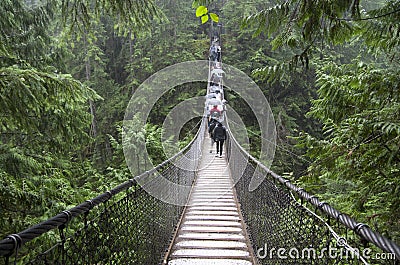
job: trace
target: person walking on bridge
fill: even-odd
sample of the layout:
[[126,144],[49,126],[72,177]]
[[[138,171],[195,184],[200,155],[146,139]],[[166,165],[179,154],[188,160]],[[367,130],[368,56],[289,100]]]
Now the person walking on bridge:
[[216,148],[217,152],[216,156],[222,157],[223,147],[224,141],[226,140],[227,134],[226,129],[219,121],[213,132],[213,138],[216,143]]
[[212,119],[217,120],[219,120],[221,117],[221,110],[218,109],[218,105],[214,105],[212,109],[210,109],[209,113],[209,117],[208,126],[210,126],[211,122]]
[[211,141],[210,153],[212,153],[213,146],[214,144],[214,140],[213,133],[216,126],[218,122],[217,120],[213,119],[212,118],[208,129],[208,130]]

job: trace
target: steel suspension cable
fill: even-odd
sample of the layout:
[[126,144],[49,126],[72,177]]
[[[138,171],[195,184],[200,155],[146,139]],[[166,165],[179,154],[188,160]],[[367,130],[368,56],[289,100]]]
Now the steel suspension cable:
[[[229,162],[230,166],[235,166],[230,163],[235,163],[234,158],[236,156],[240,153],[249,165],[253,164],[260,170],[259,174],[270,176],[273,178],[271,179],[265,179],[262,185],[267,185],[271,181],[276,181],[279,185],[275,187],[282,190],[288,190],[290,195],[294,194],[299,198],[319,210],[329,220],[332,218],[348,229],[354,232],[360,239],[365,240],[373,244],[382,250],[389,252],[394,254],[397,260],[400,260],[400,248],[397,244],[383,236],[375,232],[365,224],[357,222],[354,219],[347,215],[338,211],[327,203],[319,200],[316,196],[310,194],[303,189],[298,187],[290,182],[291,181],[277,174],[265,166],[245,150],[237,141],[233,136],[229,128],[229,119],[226,123],[229,134],[229,138],[230,144],[227,144],[227,148],[234,148],[237,150],[229,150],[229,157],[233,160]],[[325,225],[329,223],[322,221],[324,219],[313,213],[314,217],[319,220],[320,224]],[[248,191],[247,192],[245,187],[241,195],[252,198]],[[305,207],[297,205],[301,208],[308,212],[308,215],[312,212]],[[262,196],[268,196],[268,190],[264,191]],[[253,233],[264,233],[268,231],[253,231]],[[243,178],[249,178],[245,171]],[[244,212],[249,209],[243,209]],[[265,216],[265,218],[273,218],[269,217]],[[295,200],[294,202],[298,204]]]

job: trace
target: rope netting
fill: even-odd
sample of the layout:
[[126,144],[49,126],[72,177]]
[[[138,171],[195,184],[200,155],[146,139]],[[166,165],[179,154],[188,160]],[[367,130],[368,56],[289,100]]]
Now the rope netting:
[[[128,181],[109,191],[55,216],[50,219],[17,234],[9,235],[0,242],[0,264],[127,264],[156,264],[160,263],[174,233],[175,228],[181,216],[184,207],[164,202],[150,195],[135,179],[146,179],[146,185],[151,185],[159,180],[160,174],[165,179],[173,183],[190,187],[194,180],[201,153],[205,125],[202,124],[195,139],[183,150],[165,162],[135,178]],[[167,194],[163,191],[164,195],[179,197],[177,201],[186,201],[189,193],[178,192],[174,189],[169,189]],[[44,242],[52,242],[47,247]]]
[[[358,223],[350,217],[336,210],[328,204],[309,194],[273,172],[264,166],[239,145],[230,132],[227,142],[227,156],[232,176],[236,184],[236,189],[241,208],[254,249],[261,264],[395,264],[399,264],[400,256],[400,247],[393,242],[373,231],[365,224]],[[255,191],[248,191],[252,177],[265,179]]]

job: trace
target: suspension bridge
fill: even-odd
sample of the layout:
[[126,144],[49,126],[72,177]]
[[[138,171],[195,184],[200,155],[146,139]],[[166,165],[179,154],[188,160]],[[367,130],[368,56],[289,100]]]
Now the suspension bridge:
[[[141,177],[160,174],[172,182],[194,184],[184,207],[162,202],[150,195],[133,179],[121,184],[113,189],[17,234],[8,235],[0,243],[1,264],[208,264],[399,264],[400,248],[393,242],[370,229],[367,225],[359,223],[349,216],[336,210],[267,168],[243,149],[229,132],[224,156],[220,158],[209,152],[210,145],[204,119],[196,138],[187,147],[170,159],[151,170],[143,173]],[[249,192],[250,178],[255,175],[265,179],[255,191]],[[41,244],[41,238],[54,239],[54,245],[46,246]],[[366,260],[384,254],[387,259]],[[171,196],[181,196],[171,189]],[[368,257],[362,256],[366,249]],[[329,255],[333,250],[338,251],[333,255]],[[178,161],[185,161],[186,167]]]
[[[201,265],[300,264],[400,264],[400,247],[394,242],[374,231],[366,225],[339,211],[274,172],[247,152],[235,138],[229,126],[230,120],[225,116],[223,120],[227,129],[227,139],[222,157],[217,157],[211,149],[206,116],[202,121],[196,136],[189,145],[168,160],[153,168],[92,199],[88,200],[45,221],[18,233],[9,235],[0,241],[0,264],[164,264],[177,265],[184,264]],[[171,188],[163,191],[167,197],[187,202],[183,205],[164,202],[147,193],[145,185],[153,185],[160,176],[170,182],[191,187],[187,195]],[[211,79],[212,63],[210,63],[208,93],[215,86],[221,90],[218,96],[223,100],[223,83]],[[260,185],[253,191],[248,190],[254,177],[260,181]],[[139,185],[137,179],[148,179],[147,183]],[[219,54],[217,61],[221,67]]]

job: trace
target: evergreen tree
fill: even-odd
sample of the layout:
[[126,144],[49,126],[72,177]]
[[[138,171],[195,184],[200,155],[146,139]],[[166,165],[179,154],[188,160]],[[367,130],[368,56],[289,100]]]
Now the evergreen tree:
[[[93,196],[106,189],[104,185],[113,184],[99,175],[85,158],[91,141],[89,126],[93,118],[88,111],[88,102],[96,100],[100,98],[96,92],[88,87],[93,85],[87,80],[84,84],[66,73],[65,58],[71,55],[63,44],[61,37],[65,31],[56,24],[63,20],[64,26],[68,26],[70,35],[76,29],[90,33],[91,19],[99,16],[100,10],[109,11],[113,15],[119,14],[119,24],[133,25],[138,29],[147,25],[153,16],[161,14],[152,1],[127,1],[123,3],[111,1],[90,1],[28,1],[1,1],[0,38],[0,111],[1,115],[0,140],[0,203],[2,210],[0,229],[2,235],[13,233]],[[94,12],[88,12],[89,8],[84,7],[94,8]],[[92,54],[88,47],[87,54]]]
[[284,76],[301,66],[315,70],[318,97],[312,103],[312,108],[308,115],[319,120],[323,125],[323,135],[311,135],[304,132],[299,139],[299,146],[307,149],[307,156],[313,159],[308,172],[301,180],[300,186],[306,184],[308,188],[342,210],[369,224],[382,232],[388,232],[391,238],[398,239],[399,187],[398,156],[399,148],[398,113],[399,107],[398,96],[394,93],[398,88],[398,59],[399,31],[400,1],[361,2],[357,1],[319,1],[293,0],[264,9],[246,18],[244,26],[256,26],[256,34],[267,34],[271,39],[272,49],[284,48],[293,52],[286,59],[275,66],[271,65],[258,69],[257,74],[266,78],[270,81],[279,80]]

